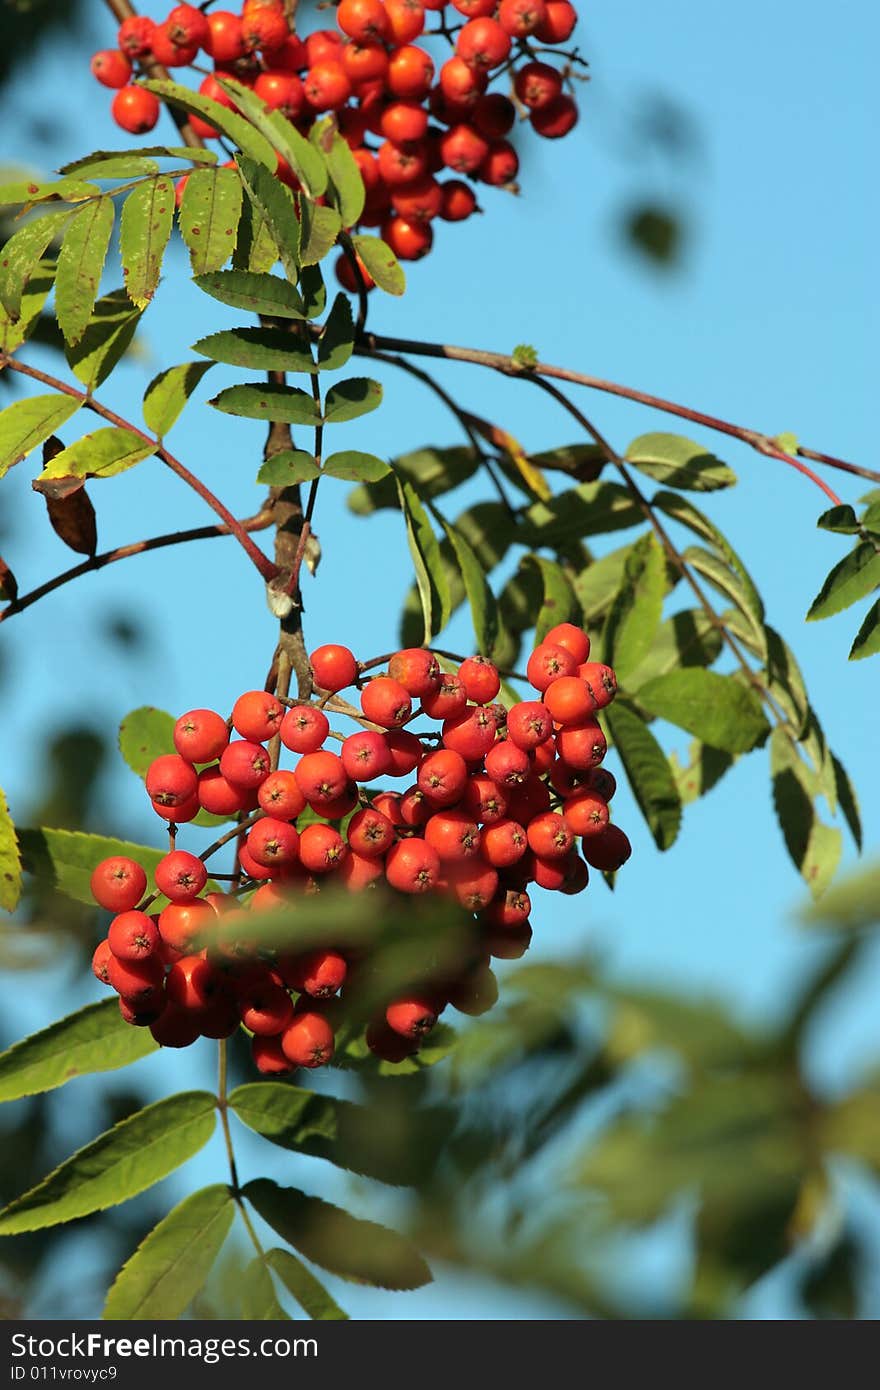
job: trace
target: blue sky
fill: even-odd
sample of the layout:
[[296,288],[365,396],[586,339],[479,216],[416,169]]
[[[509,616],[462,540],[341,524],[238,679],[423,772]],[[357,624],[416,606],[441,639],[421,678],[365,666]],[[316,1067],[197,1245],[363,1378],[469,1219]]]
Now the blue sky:
[[[874,71],[880,20],[876,6],[852,0],[831,13],[816,0],[743,1],[727,11],[674,0],[664,6],[627,0],[588,11],[576,35],[593,68],[578,127],[564,142],[523,141],[522,197],[485,191],[485,216],[439,230],[432,256],[410,270],[409,292],[401,302],[373,294],[369,312],[376,331],[507,350],[526,340],[546,359],[615,379],[772,433],[790,429],[811,446],[876,467],[870,369],[876,355],[876,275],[871,275],[877,198],[872,156],[880,99]],[[206,703],[225,710],[241,689],[261,685],[273,646],[273,626],[257,577],[224,540],[134,559],[53,595],[3,630],[14,652],[15,680],[5,685],[5,742],[0,777],[14,808],[26,800],[49,698],[58,719],[90,715],[112,729],[132,706],[151,703],[176,712]],[[687,810],[681,840],[666,857],[656,853],[624,788],[617,818],[632,834],[636,851],[612,898],[599,883],[575,903],[545,899],[535,916],[535,953],[599,951],[615,974],[719,995],[747,1018],[769,1018],[822,950],[792,919],[804,896],[774,821],[764,754],[738,764],[710,796]],[[793,470],[705,432],[690,431],[736,469],[742,485],[706,506],[741,551],[766,599],[769,619],[792,643],[829,740],[857,782],[869,850],[877,848],[880,807],[876,762],[876,662],[846,663],[856,614],[804,626],[805,609],[843,547],[814,526],[825,499]],[[323,484],[315,518],[324,554],[318,578],[306,591],[308,639],[345,641],[363,658],[394,647],[399,607],[411,574],[399,517],[384,512],[367,525],[345,511],[345,484]],[[88,53],[112,38],[95,3],[92,43],[44,54],[9,97],[14,109],[38,117],[47,91],[65,92],[63,128],[53,147],[55,165],[91,149],[123,146],[108,114],[109,98],[87,75]],[[133,420],[152,374],[188,357],[192,341],[237,317],[180,284],[184,255],[178,247],[142,332],[142,350],[101,394]],[[93,485],[102,547],[210,519],[199,502],[152,459],[109,485]],[[255,510],[259,430],[194,403],[174,432],[171,447],[242,515]],[[839,1087],[880,1054],[876,1006],[880,951],[835,1000],[812,1041],[811,1065],[824,1083]],[[479,369],[444,364],[436,374],[470,409],[499,422],[533,449],[572,441],[572,430],[549,401]],[[391,455],[422,444],[460,442],[451,419],[424,389],[388,369],[385,406],[330,443]],[[623,252],[616,225],[623,209],[646,193],[684,203],[690,228],[683,268],[663,275]],[[24,465],[4,482],[2,509],[32,518],[5,546],[23,590],[67,565],[69,555],[44,524]],[[688,160],[628,157],[629,120],[655,95],[675,100],[690,118],[699,141]],[[584,393],[579,400],[615,444],[676,423],[623,401]],[[461,1317],[475,1295],[459,1276],[399,1301],[394,1316]],[[130,665],[100,638],[101,622],[108,611],[135,614],[150,634],[151,660]],[[121,829],[137,838],[155,834],[131,775],[121,766],[111,776]],[[481,1287],[481,1316],[548,1315],[538,1304],[491,1298]],[[40,163],[25,118],[1,158]],[[458,617],[443,645],[470,649],[467,622]],[[828,479],[846,500],[855,501],[864,488],[840,475]],[[369,1316],[388,1316],[368,1293],[348,1301]],[[200,402],[227,381],[220,367],[205,380]]]

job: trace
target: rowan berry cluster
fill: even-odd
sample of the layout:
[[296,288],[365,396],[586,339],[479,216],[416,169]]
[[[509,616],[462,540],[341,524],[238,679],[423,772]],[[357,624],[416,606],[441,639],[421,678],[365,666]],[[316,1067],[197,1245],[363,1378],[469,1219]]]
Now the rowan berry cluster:
[[[572,624],[560,624],[534,649],[525,672],[540,698],[503,705],[497,668],[482,656],[463,660],[455,673],[444,672],[434,654],[422,648],[397,651],[382,674],[372,675],[345,646],[321,646],[310,656],[317,702],[296,704],[264,691],[247,691],[236,700],[229,720],[202,708],[182,715],[173,729],[176,752],[155,758],[146,775],[146,789],[157,814],[175,826],[193,820],[200,810],[242,819],[232,892],[208,892],[206,859],[174,847],[158,864],[151,898],[144,869],[130,858],[107,858],[92,873],[92,894],[100,906],[116,914],[94,956],[94,973],[118,992],[123,1018],[148,1027],[162,1045],[184,1047],[200,1036],[227,1037],[241,1025],[251,1033],[254,1063],[264,1074],[323,1064],[334,1051],[334,1011],[354,989],[364,962],[341,947],[294,954],[258,950],[245,941],[255,913],[287,906],[295,916],[297,898],[335,884],[354,892],[381,886],[393,895],[444,894],[454,899],[475,930],[476,952],[454,979],[432,980],[394,999],[366,1027],[366,1044],[381,1057],[396,1062],[415,1051],[447,1003],[466,1013],[483,1013],[498,997],[489,959],[520,957],[531,942],[529,885],[573,895],[587,887],[590,867],[615,872],[631,855],[629,840],[608,818],[616,779],[601,766],[607,744],[596,715],[617,692],[613,669],[591,660],[588,635]],[[341,706],[364,726],[349,735],[332,733],[326,711]],[[299,757],[293,769],[274,767],[268,746],[274,739]],[[360,713],[337,693],[358,686]],[[160,893],[170,901],[157,915],[146,910]],[[440,724],[434,731],[405,727],[424,718]],[[210,939],[221,920],[230,926]],[[388,779],[393,789],[369,785]]]
[[[205,73],[198,91],[227,107],[234,105],[216,78],[235,77],[307,135],[317,116],[332,111],[355,156],[366,190],[366,205],[359,226],[376,227],[400,259],[417,260],[432,248],[434,218],[459,222],[478,209],[473,187],[461,178],[438,180],[444,169],[488,185],[514,187],[520,160],[509,137],[520,113],[540,137],[566,136],[578,119],[569,57],[579,64],[576,54],[564,55],[562,68],[544,60],[572,35],[578,14],[569,0],[450,0],[343,0],[337,5],[335,29],[322,29],[302,38],[289,28],[280,0],[245,0],[241,14],[177,4],[161,24],[141,15],[124,20],[118,32],[118,48],[95,53],[91,66],[98,81],[116,90],[111,113],[122,128],[137,135],[154,129],[161,108],[155,95],[133,82],[136,66],[157,62],[170,69],[191,68]],[[454,50],[439,66],[421,42],[438,39]],[[212,139],[219,133],[197,114],[190,121],[201,138]],[[342,257],[336,269],[345,288],[355,288],[349,262]],[[294,188],[299,187],[293,171],[280,159],[277,176]],[[506,80],[510,92],[488,89],[495,78]],[[198,60],[202,53],[214,65],[207,73]],[[429,11],[437,15],[436,27],[425,28]]]

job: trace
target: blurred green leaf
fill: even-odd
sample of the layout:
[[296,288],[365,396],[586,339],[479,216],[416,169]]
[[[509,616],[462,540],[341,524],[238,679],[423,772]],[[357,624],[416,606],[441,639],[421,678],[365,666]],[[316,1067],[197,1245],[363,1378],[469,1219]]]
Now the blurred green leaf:
[[765,739],[770,729],[756,694],[734,678],[697,668],[674,671],[645,683],[639,690],[639,703],[651,713],[683,728],[711,746],[733,753],[747,752]]
[[705,492],[717,490],[735,484],[737,480],[735,473],[715,456],[699,445],[681,436],[669,433],[651,433],[639,437],[628,446],[624,459],[644,473],[665,485],[685,490]]
[[309,1317],[314,1320],[344,1320],[348,1317],[311,1272],[292,1253],[277,1248],[267,1252],[266,1260]]
[[235,1211],[235,1205],[228,1187],[218,1184],[193,1193],[176,1206],[151,1230],[119,1272],[108,1294],[103,1314],[105,1320],[158,1320],[179,1318],[190,1302],[202,1288],[230,1229]]
[[0,788],[0,905],[6,912],[12,912],[18,904],[22,887],[22,868],[15,827],[3,792]]
[[85,1007],[15,1044],[0,1056],[0,1103],[55,1089],[78,1076],[119,1069],[158,1049],[148,1029],[131,1027],[121,1019],[117,999],[115,997]]

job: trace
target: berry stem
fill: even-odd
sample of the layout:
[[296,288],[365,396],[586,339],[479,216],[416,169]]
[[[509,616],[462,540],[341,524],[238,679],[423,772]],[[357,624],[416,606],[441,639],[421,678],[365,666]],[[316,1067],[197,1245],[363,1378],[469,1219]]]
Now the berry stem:
[[489,351],[367,333],[356,342],[355,353],[366,356],[388,351],[471,363],[484,366],[509,376],[557,379],[623,398],[683,419],[740,440],[764,455],[784,462],[804,473],[825,490],[817,478],[799,462],[799,458],[808,458],[832,468],[864,478],[874,483],[880,483],[880,473],[846,461],[799,446],[795,457],[780,449],[771,436],[654,395],[598,377],[542,362],[526,368],[509,355]]
[[227,1039],[221,1039],[218,1043],[218,1082],[217,1105],[229,1167],[231,1192],[240,1212],[246,1229],[259,1258],[265,1260],[265,1252],[254,1227],[242,1196],[228,1114],[228,1090]]
[[[52,592],[75,579],[121,560],[156,549],[198,540],[231,535],[231,529],[223,523],[168,534],[150,538],[112,549],[96,555],[65,571],[11,602],[0,613],[0,622],[16,615]],[[253,516],[239,521],[240,528],[248,532],[269,528],[273,519],[271,513],[265,509]]]
[[151,445],[153,452],[217,514],[239,542],[267,584],[277,576],[278,568],[260,549],[229,510],[204,483],[162,445],[160,441],[97,401],[93,396],[33,367],[18,361],[0,351],[0,370],[6,368],[40,382],[59,392],[79,401],[84,406],[117,427],[125,430]]
[[253,812],[246,818],[236,823],[235,827],[216,840],[203,851],[198,857],[204,862],[230,841],[238,837],[267,813],[260,809]]

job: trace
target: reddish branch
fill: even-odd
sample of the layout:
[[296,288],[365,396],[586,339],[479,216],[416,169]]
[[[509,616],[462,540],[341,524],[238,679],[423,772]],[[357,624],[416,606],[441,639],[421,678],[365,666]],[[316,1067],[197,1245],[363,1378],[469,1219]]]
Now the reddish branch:
[[[765,455],[785,462],[803,472],[827,492],[823,484],[796,458],[782,450],[771,436],[659,397],[597,377],[541,362],[526,368],[509,355],[488,351],[366,333],[356,346],[356,352],[370,357],[374,351],[393,352],[478,364],[514,377],[534,376],[560,380],[623,398],[678,417],[739,440]],[[855,475],[880,484],[880,473],[826,454],[799,447],[797,455]]]
[[[51,592],[84,575],[101,569],[112,563],[140,554],[174,545],[232,534],[228,526],[220,524],[186,530],[150,538],[118,547],[96,555],[65,571],[11,602],[0,613],[0,623],[29,607]],[[271,511],[264,510],[252,517],[237,522],[241,529],[249,532],[265,529],[272,525],[274,519]]]
[[150,445],[155,454],[214,510],[231,534],[235,536],[267,584],[277,576],[278,568],[251,539],[238,520],[205,484],[155,438],[123,418],[88,394],[31,366],[0,352],[0,370],[4,367],[38,381],[65,395],[69,396],[110,423],[134,435]]

